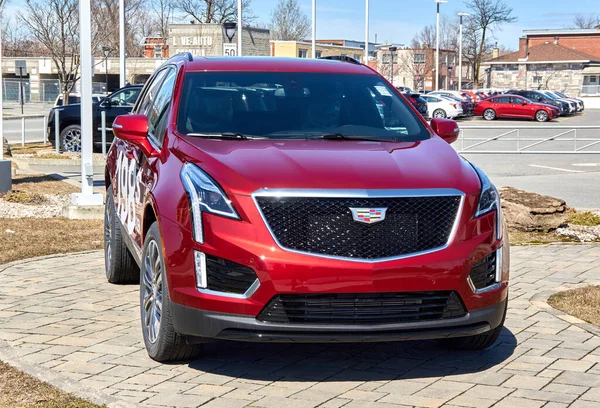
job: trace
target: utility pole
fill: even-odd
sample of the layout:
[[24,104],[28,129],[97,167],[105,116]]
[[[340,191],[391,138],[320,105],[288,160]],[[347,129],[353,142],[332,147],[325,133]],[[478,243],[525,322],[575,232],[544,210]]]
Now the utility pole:
[[316,0],[312,0],[312,52],[312,58],[315,59],[316,57]]
[[243,34],[242,13],[242,0],[238,0],[237,4],[238,4],[237,16],[238,22],[238,47],[237,53],[239,57],[243,56],[242,45]]
[[440,14],[440,3],[447,3],[447,0],[435,0],[437,6],[436,23],[436,66],[435,91],[439,90],[439,79],[440,75],[439,66],[439,36]]
[[365,45],[364,60],[363,64],[368,65],[369,53],[369,0],[366,0],[366,4],[365,23]]
[[121,88],[125,86],[127,82],[126,79],[126,32],[125,9],[125,0],[119,0],[119,36],[120,40],[119,44],[120,68],[120,86]]

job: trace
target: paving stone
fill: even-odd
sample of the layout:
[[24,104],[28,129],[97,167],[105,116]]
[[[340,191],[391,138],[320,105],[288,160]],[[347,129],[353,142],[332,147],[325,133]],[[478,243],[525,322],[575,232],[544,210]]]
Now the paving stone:
[[553,382],[573,385],[577,385],[600,388],[600,375],[599,375],[569,371],[565,371],[558,376]]
[[585,372],[589,370],[594,364],[593,362],[563,359],[559,359],[547,368],[551,369],[567,371]]
[[94,363],[75,361],[68,361],[53,368],[57,370],[61,371],[73,373],[88,374],[98,374],[107,371],[114,366],[107,364]]
[[535,390],[538,390],[542,388],[550,382],[551,378],[538,377],[532,376],[519,375],[515,375],[509,379],[509,380],[502,384],[503,387],[516,388]]
[[318,406],[319,404],[318,402],[310,401],[305,401],[297,399],[282,398],[282,397],[267,396],[261,399],[250,404],[249,406],[253,407],[274,408],[310,408]]
[[545,401],[555,402],[570,403],[574,401],[577,397],[576,395],[554,392],[546,391],[540,390],[542,391],[531,390],[517,389],[511,396],[519,398],[536,399],[536,400]]
[[388,395],[387,393],[376,392],[370,391],[350,390],[341,395],[340,398],[344,398],[350,400],[372,401],[376,401]]
[[398,395],[390,394],[380,400],[380,402],[386,403],[399,404],[418,407],[430,408],[434,408],[441,407],[447,401],[446,399],[419,397],[415,395]]
[[588,391],[584,393],[581,397],[582,400],[599,402],[600,404],[600,388],[593,388]]
[[508,396],[496,404],[493,408],[539,408],[543,406],[547,403],[544,401],[540,401],[531,399],[521,398],[517,398],[510,396]]
[[160,393],[144,401],[145,403],[150,404],[162,406],[177,407],[197,407],[211,400],[211,397],[204,397],[196,395],[170,394],[172,393]]

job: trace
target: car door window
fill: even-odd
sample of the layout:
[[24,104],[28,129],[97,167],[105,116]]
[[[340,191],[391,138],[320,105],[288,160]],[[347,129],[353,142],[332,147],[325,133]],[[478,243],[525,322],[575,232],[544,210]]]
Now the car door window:
[[509,104],[510,102],[510,97],[500,97],[495,99],[495,103]]
[[140,93],[141,88],[133,88],[125,89],[116,93],[109,98],[110,106],[133,107]]
[[147,115],[164,77],[166,74],[168,69],[163,69],[154,76],[151,81],[144,93],[141,100],[138,105],[136,113],[141,114],[145,114]]
[[153,102],[147,113],[148,121],[149,137],[154,139],[158,146],[162,146],[164,139],[169,108],[171,105],[172,95],[176,77],[176,70],[173,68],[168,70],[162,83],[156,94]]

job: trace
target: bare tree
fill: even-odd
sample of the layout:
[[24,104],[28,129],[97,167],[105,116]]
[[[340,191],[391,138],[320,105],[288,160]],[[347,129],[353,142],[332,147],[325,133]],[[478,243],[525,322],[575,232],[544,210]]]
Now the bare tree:
[[168,36],[168,31],[169,19],[173,14],[174,10],[176,6],[174,0],[152,0],[149,4],[150,15],[153,21],[153,25],[158,29],[158,32],[162,38],[166,39]]
[[[92,44],[95,55],[103,56],[102,51],[102,47],[109,47],[112,51],[112,55],[118,55],[120,46],[119,33],[119,4],[118,0],[92,0],[92,27],[95,34],[93,44]],[[132,57],[141,56],[143,53],[143,38],[149,32],[157,31],[151,20],[151,18],[143,0],[129,0],[125,2],[126,28],[126,44],[127,56]]]
[[487,36],[497,29],[499,29],[501,24],[516,22],[517,18],[513,16],[513,9],[507,5],[504,0],[466,0],[465,5],[471,12],[471,17],[468,18],[471,28],[475,34],[475,39],[479,49],[474,49],[474,82],[478,85],[480,68],[486,49],[486,44],[488,44],[488,40]]
[[272,38],[276,40],[291,41],[298,41],[306,38],[310,35],[311,29],[311,23],[307,15],[302,11],[298,0],[279,0],[275,6],[271,14],[271,30]]
[[30,34],[24,26],[17,20],[6,15],[2,21],[1,31],[2,29],[2,41],[3,55],[7,57],[47,56],[49,56],[48,51],[42,47],[40,43],[34,38]]
[[79,67],[79,31],[78,0],[27,0],[23,11],[19,12],[19,19],[45,49],[56,66],[64,102],[68,104],[68,95],[73,89],[78,78],[77,74]]
[[[229,20],[235,20],[237,17],[237,0],[180,0],[177,7],[194,21],[200,23],[216,23],[221,24]],[[255,18],[250,10],[250,6],[251,0],[243,0],[242,5],[244,22],[249,23]]]
[[589,29],[596,28],[600,26],[600,15],[596,14],[577,14],[573,20],[574,28],[583,29]]

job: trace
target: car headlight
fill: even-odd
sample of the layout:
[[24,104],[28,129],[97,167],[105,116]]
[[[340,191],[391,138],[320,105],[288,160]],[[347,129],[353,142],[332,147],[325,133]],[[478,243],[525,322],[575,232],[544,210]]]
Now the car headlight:
[[479,177],[481,184],[481,191],[475,216],[477,218],[486,214],[492,211],[496,211],[496,230],[497,234],[496,237],[498,240],[502,239],[503,232],[503,228],[501,216],[501,211],[500,196],[497,189],[482,170],[471,162],[471,164]]
[[191,208],[192,228],[194,239],[199,243],[204,244],[204,236],[202,218],[202,212],[206,212],[234,219],[240,219],[227,196],[216,182],[207,174],[194,164],[186,163],[183,167],[181,173],[181,178],[185,189],[187,193]]

